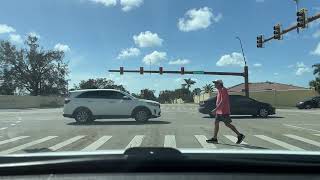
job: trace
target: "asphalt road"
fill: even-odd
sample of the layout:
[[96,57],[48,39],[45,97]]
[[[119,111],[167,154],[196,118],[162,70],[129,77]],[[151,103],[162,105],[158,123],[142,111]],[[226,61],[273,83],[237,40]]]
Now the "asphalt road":
[[254,118],[250,116],[233,116],[233,124],[246,136],[244,142],[240,145],[235,144],[235,134],[221,123],[219,137],[219,145],[207,144],[205,140],[212,137],[213,127],[213,119],[205,115],[198,113],[196,105],[162,105],[162,117],[152,120],[145,124],[138,124],[132,119],[124,119],[98,120],[91,124],[87,125],[80,125],[76,123],[74,119],[66,118],[62,117],[62,109],[52,109],[0,110],[0,154],[10,154],[30,152],[73,151],[87,151],[117,149],[124,149],[135,146],[152,147],[200,148],[233,149],[255,149],[288,150],[301,150],[320,151],[320,109],[314,110],[281,109],[277,110],[277,114],[267,119],[258,118]]

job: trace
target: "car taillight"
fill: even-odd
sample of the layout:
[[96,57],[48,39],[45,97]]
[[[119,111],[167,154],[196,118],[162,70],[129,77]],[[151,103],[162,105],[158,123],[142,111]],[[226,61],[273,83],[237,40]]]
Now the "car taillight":
[[71,100],[66,98],[64,102],[66,104],[68,104]]

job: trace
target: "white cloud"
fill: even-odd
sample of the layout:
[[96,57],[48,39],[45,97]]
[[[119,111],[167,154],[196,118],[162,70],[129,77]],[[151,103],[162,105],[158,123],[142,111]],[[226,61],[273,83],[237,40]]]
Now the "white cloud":
[[186,12],[184,17],[179,19],[178,24],[179,31],[180,30],[186,32],[199,30],[208,28],[213,22],[218,22],[221,20],[222,16],[222,14],[218,14],[217,16],[214,16],[211,9],[207,7],[202,7],[204,8],[197,9],[193,9],[189,10]]
[[10,34],[9,37],[9,41],[16,44],[22,44],[23,42],[23,40],[20,35],[16,34]]
[[320,56],[320,41],[317,45],[317,48],[316,46],[315,51],[314,49],[311,53],[312,55],[316,55]]
[[190,60],[186,59],[176,59],[178,60],[169,61],[169,64],[172,65],[183,65],[191,63],[190,62]]
[[144,31],[146,32],[142,32],[138,35],[134,35],[133,37],[135,44],[139,46],[140,47],[146,47],[161,46],[163,41],[164,40],[160,38],[157,33],[153,33],[149,31]]
[[126,12],[132,10],[134,8],[140,7],[143,4],[144,0],[120,0],[120,3],[122,7],[122,10]]
[[234,52],[231,54],[227,54],[222,56],[216,64],[218,66],[226,66],[235,65],[244,66],[244,61],[241,53]]
[[265,2],[263,1],[265,0],[256,0],[256,2],[261,3]]
[[303,62],[297,62],[296,65],[296,69],[297,67],[296,71],[296,75],[298,75],[299,76],[304,74],[305,73],[311,72],[310,68],[306,66]]
[[126,48],[128,49],[123,49],[118,56],[117,59],[124,59],[132,57],[136,57],[140,55],[140,50],[137,48]]
[[314,32],[312,36],[314,37],[312,38],[319,38],[320,36],[320,30],[316,30],[318,31]]
[[165,52],[161,52],[156,51],[152,52],[153,53],[147,55],[143,58],[143,62],[147,65],[148,65],[152,64],[150,65],[160,64],[160,62],[167,59],[167,53]]
[[255,67],[261,67],[263,65],[260,63],[256,63],[252,65]]
[[280,74],[278,73],[274,73],[275,76],[278,76]]
[[16,30],[12,27],[5,24],[0,24],[0,34],[9,33],[16,32]]
[[56,50],[65,52],[69,52],[71,50],[69,46],[64,44],[59,43],[55,45],[54,48]]
[[107,7],[111,6],[115,6],[117,4],[117,0],[88,0],[94,3],[101,4]]

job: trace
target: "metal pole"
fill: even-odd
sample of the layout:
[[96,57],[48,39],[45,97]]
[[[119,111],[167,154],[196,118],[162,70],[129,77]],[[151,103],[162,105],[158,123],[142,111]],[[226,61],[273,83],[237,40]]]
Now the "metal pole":
[[244,53],[244,52],[241,39],[239,37],[235,37],[239,40],[241,47],[242,53],[245,64],[244,69],[244,73],[245,89],[245,96],[248,97],[249,97],[249,81],[248,76],[249,76],[248,72],[248,68]]

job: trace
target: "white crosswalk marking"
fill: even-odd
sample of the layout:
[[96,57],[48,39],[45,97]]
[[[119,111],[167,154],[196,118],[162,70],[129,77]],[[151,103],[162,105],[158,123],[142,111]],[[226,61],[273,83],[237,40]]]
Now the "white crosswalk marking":
[[77,136],[72,138],[57,144],[49,148],[50,150],[55,151],[56,151],[74,142],[75,142],[80,139],[86,136]]
[[285,136],[289,137],[293,139],[294,139],[307,143],[315,146],[320,147],[320,143],[319,142],[308,139],[298,136],[290,134],[285,134]]
[[4,128],[0,128],[0,130],[4,130],[8,128],[9,127],[2,127]]
[[164,143],[164,147],[169,147],[176,148],[176,140],[174,135],[166,135],[165,138]]
[[1,141],[0,140],[0,145],[6,144],[12,142],[17,141],[28,137],[30,136],[20,136],[18,137],[17,137],[5,140]]
[[267,136],[261,135],[253,135],[259,138],[269,142],[277,145],[289,150],[297,150],[295,151],[299,150],[302,151],[300,150],[304,150],[304,149],[291,145],[282,141],[280,141],[276,139],[271,138]]
[[84,151],[92,151],[96,150],[109,140],[112,136],[103,136],[96,141],[91,144],[83,149],[81,150]]
[[39,144],[52,139],[57,137],[59,136],[47,136],[47,137],[40,139],[38,139],[38,140],[27,143],[13,148],[0,152],[0,154],[8,154],[19,151],[20,150],[22,150],[31,146]]
[[320,136],[320,134],[315,134],[313,135]]
[[136,135],[126,147],[125,149],[127,149],[133,147],[139,147],[142,143],[142,141],[144,137],[144,135]]
[[[234,136],[230,135],[224,135],[226,138],[235,143],[236,143],[238,139]],[[244,141],[243,140],[241,144],[248,145],[246,144],[249,144]]]
[[216,148],[216,146],[215,145],[211,143],[207,143],[206,140],[207,140],[206,136],[202,135],[194,135],[197,140],[203,148]]

